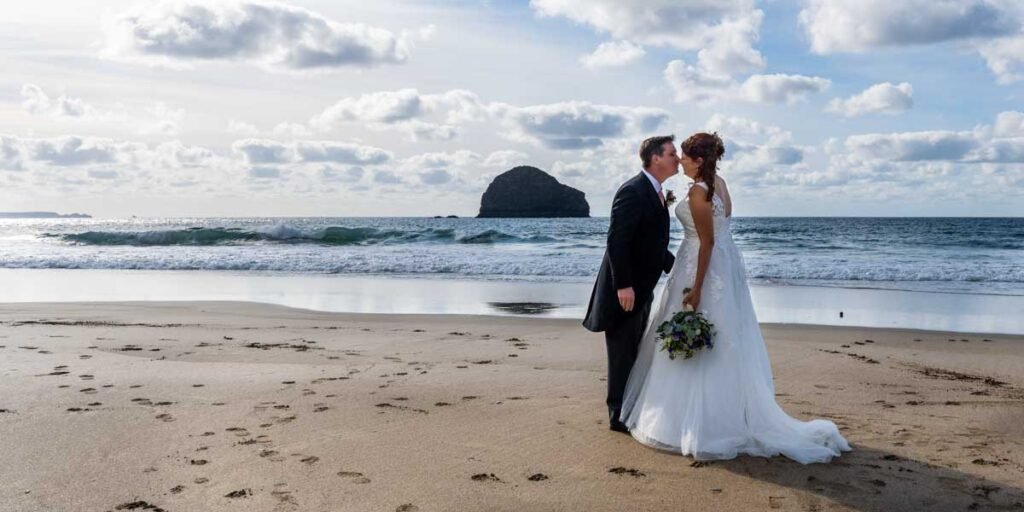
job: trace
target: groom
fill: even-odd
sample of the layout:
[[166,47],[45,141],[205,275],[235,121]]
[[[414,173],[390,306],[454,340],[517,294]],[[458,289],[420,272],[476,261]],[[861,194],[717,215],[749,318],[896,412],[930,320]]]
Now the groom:
[[662,272],[670,272],[675,257],[668,251],[669,235],[669,218],[661,183],[678,172],[679,160],[672,136],[656,136],[642,142],[639,153],[644,170],[620,186],[613,200],[607,246],[583,324],[589,331],[605,333],[608,358],[607,399],[610,429],[619,432],[629,432],[619,417],[625,389],[649,315],[655,286]]

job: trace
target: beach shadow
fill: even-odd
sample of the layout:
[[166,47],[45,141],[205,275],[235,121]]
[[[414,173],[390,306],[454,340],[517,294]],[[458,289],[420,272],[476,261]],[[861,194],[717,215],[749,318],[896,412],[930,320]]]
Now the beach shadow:
[[508,313],[518,315],[541,315],[560,308],[557,304],[545,302],[488,302],[488,305],[494,309],[504,313]]
[[[767,459],[756,457],[740,457],[734,460],[714,462],[714,466],[745,476],[811,494],[800,504],[800,510],[828,510],[823,498],[857,510],[904,511],[1024,510],[1024,492],[1021,488],[983,478],[948,467],[941,467],[870,447],[854,446],[854,450],[826,464],[801,465],[783,457]],[[769,504],[771,508],[793,509],[792,504],[782,507],[782,501],[793,498],[775,497],[775,502]]]

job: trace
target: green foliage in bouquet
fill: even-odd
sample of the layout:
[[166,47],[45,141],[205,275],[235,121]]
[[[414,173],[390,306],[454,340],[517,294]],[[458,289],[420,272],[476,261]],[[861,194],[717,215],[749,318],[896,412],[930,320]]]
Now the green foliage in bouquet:
[[[714,325],[710,322],[700,313],[694,310],[687,305],[684,310],[676,313],[667,321],[663,322],[657,329],[658,338],[661,342],[660,350],[667,351],[671,360],[680,355],[683,359],[691,359],[698,350],[705,348],[709,349],[713,348]],[[687,288],[683,294],[687,293],[691,290]]]

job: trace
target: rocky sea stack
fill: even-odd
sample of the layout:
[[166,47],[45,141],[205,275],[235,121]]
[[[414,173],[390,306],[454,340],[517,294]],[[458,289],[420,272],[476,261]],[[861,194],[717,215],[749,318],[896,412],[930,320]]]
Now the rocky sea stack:
[[503,173],[494,179],[482,196],[479,218],[538,217],[550,218],[557,217],[589,217],[590,209],[583,192],[558,182],[556,178],[537,168],[530,166],[519,166]]

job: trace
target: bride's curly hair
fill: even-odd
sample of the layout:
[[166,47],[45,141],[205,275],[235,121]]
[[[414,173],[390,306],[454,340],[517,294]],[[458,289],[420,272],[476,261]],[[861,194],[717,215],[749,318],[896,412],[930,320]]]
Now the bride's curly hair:
[[724,143],[716,132],[710,134],[701,132],[692,135],[681,143],[681,149],[684,154],[692,159],[703,158],[702,162],[699,167],[696,179],[702,181],[707,184],[707,200],[711,201],[714,194],[718,162],[725,153]]

